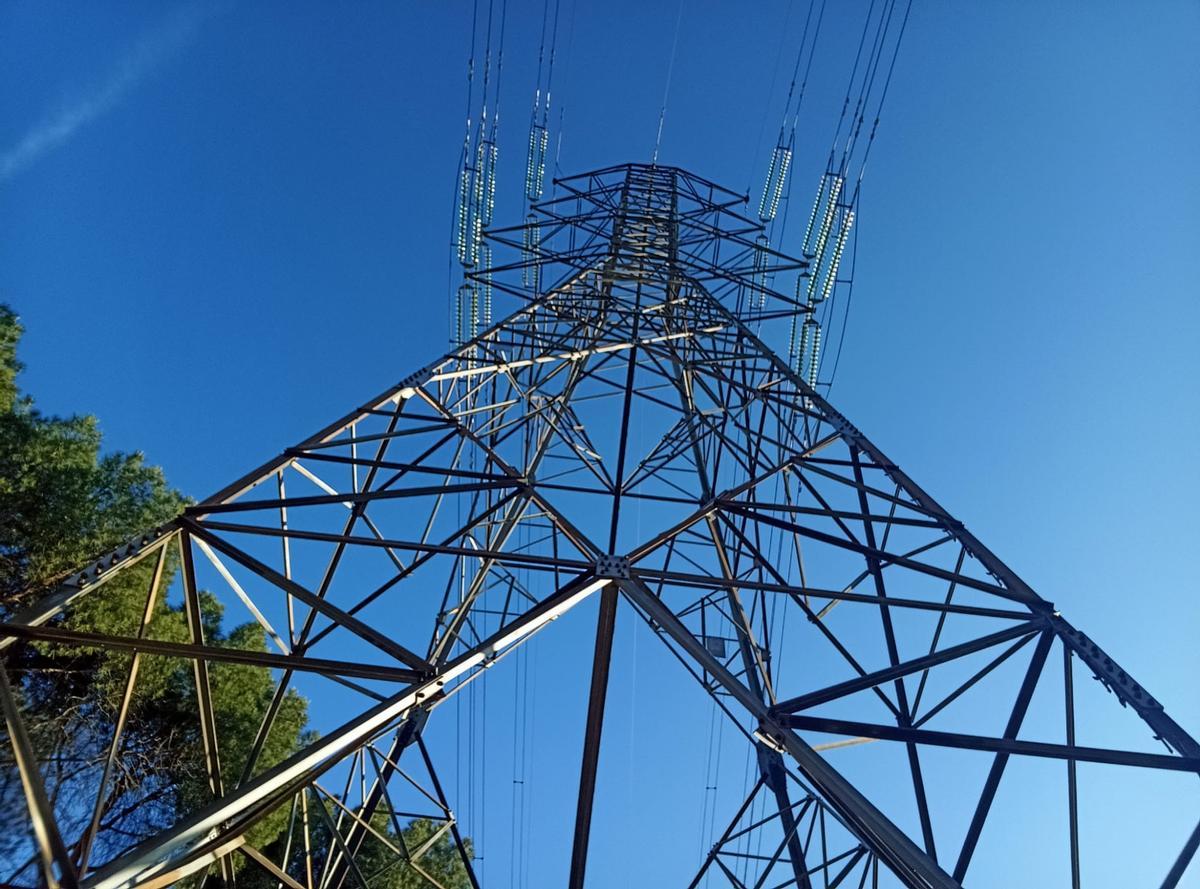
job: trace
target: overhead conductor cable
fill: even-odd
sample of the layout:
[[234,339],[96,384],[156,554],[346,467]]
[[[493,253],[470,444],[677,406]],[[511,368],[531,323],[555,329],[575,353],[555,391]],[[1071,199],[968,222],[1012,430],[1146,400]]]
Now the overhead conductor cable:
[[[494,0],[489,0],[479,117],[473,129],[470,111],[473,101],[474,59],[478,10],[476,5],[473,20],[471,47],[468,63],[468,105],[467,128],[459,171],[456,218],[456,255],[464,271],[464,279],[457,292],[454,316],[456,345],[460,346],[474,339],[491,321],[491,299],[490,246],[483,242],[483,230],[491,223],[495,205],[498,140],[500,79],[502,74],[506,0],[502,0],[495,88],[491,84]],[[478,269],[482,269],[478,282],[471,276]],[[489,122],[489,101],[492,106],[492,116]]]
[[[765,227],[774,221],[785,193],[794,153],[795,137],[800,111],[812,65],[825,7],[823,0],[813,29],[813,15],[815,0],[810,0],[782,115],[776,144],[772,151],[758,209],[759,222]],[[751,304],[760,309],[765,308],[768,279],[770,236],[765,232],[756,241],[754,252],[754,267],[751,285],[758,295]],[[793,317],[790,349],[794,346],[796,321]],[[800,75],[807,51],[807,57],[802,80]],[[812,28],[812,41],[808,39]]]

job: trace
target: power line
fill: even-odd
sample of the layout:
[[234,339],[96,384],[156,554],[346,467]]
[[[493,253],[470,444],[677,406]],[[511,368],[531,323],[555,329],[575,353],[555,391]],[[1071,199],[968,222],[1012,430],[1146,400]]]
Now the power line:
[[652,157],[652,165],[656,165],[659,154],[674,66],[676,57],[684,0],[680,0],[678,9],[672,46],[658,124],[655,145]]

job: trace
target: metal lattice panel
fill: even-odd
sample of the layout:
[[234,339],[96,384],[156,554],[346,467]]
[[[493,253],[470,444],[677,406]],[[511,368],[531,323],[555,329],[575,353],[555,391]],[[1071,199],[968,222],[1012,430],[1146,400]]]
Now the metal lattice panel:
[[[524,257],[477,273],[524,303],[504,321],[148,535],[103,557],[0,627],[4,652],[35,646],[104,649],[120,668],[107,756],[63,791],[22,728],[20,659],[0,689],[36,841],[6,880],[100,887],[167,884],[207,869],[231,882],[245,865],[304,889],[371,883],[358,864],[371,843],[418,868],[425,850],[396,848],[374,818],[418,812],[454,841],[468,871],[471,861],[424,737],[440,706],[583,601],[600,597],[568,885],[583,886],[617,608],[642,617],[753,745],[756,772],[740,809],[724,813],[721,837],[679,885],[960,887],[983,837],[1000,831],[1022,849],[1018,762],[1050,762],[1060,783],[1064,837],[1056,872],[1079,884],[1080,781],[1111,772],[1155,773],[1194,797],[1200,748],[1158,702],[923,491],[763,342],[801,309],[790,284],[807,264],[761,248],[758,225],[738,214],[743,199],[675,168],[628,165],[569,179],[527,226],[492,233],[493,242]],[[197,769],[208,792],[185,819],[133,838],[105,827],[136,726],[141,675],[157,662],[188,665],[196,691]],[[229,761],[213,702],[226,664],[271,672],[279,681],[253,747]],[[337,689],[336,727],[265,770],[257,766],[290,690],[308,681]],[[146,609],[109,634],[73,629],[72,614],[118,578],[144,586]],[[200,590],[212,590],[263,628],[267,651],[242,650],[207,639]],[[1184,824],[1170,859],[1145,860],[1145,885],[1174,885],[1193,856],[1198,832]],[[288,849],[274,859],[255,846],[254,826],[286,812]],[[187,610],[188,638],[163,638],[155,632],[155,605],[169,599]],[[1085,692],[1113,706],[1125,734],[1076,707]],[[317,854],[310,849],[318,821],[328,841]],[[834,760],[847,742],[861,758]]]

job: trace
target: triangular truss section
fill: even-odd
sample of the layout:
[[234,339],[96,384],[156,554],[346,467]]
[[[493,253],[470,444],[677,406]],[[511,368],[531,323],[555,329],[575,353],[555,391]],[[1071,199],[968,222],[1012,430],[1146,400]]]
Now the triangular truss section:
[[[1058,831],[1062,842],[1034,866],[1048,885],[1078,885],[1090,869],[1086,783],[1129,771],[1174,781],[1193,802],[1200,747],[1144,688],[1017,576],[781,359],[770,344],[803,308],[793,294],[809,263],[765,250],[739,196],[676,168],[627,164],[559,182],[558,198],[536,206],[537,223],[489,235],[523,258],[474,272],[475,279],[522,300],[512,315],[440,361],[427,366],[160,528],[100,558],[0,625],[6,667],[0,689],[14,764],[28,803],[26,856],[0,877],[15,885],[159,886],[206,873],[232,881],[246,866],[301,889],[367,885],[385,868],[415,869],[432,848],[453,849],[472,885],[478,876],[424,740],[441,704],[594,593],[601,598],[567,885],[583,887],[617,608],[641,616],[743,732],[757,770],[719,840],[678,885],[961,887],[998,856],[1041,856],[1047,844],[1024,845],[1020,831]],[[129,836],[111,829],[113,813],[139,802],[122,782],[152,721],[152,684],[166,669],[183,670],[196,728],[185,813]],[[30,714],[55,652],[86,652],[107,686],[98,759],[67,777]],[[231,749],[222,734],[224,675],[234,668],[271,676],[251,749]],[[271,757],[273,729],[314,682],[337,692],[336,726],[281,757]],[[1191,863],[1199,837],[1197,805],[1157,849],[1137,850],[1146,885],[1175,886]],[[93,615],[130,583],[144,590],[142,610],[97,627]],[[1114,805],[1153,812],[1155,795],[1126,780]],[[248,630],[239,638],[213,636],[211,601]],[[287,842],[259,849],[256,828],[274,818]],[[416,822],[428,843],[407,843]]]

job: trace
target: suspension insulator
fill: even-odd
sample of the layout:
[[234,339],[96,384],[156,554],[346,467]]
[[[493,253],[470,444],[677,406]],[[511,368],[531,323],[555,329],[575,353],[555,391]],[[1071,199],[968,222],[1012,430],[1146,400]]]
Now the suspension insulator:
[[482,269],[482,281],[480,287],[480,303],[478,321],[478,328],[475,332],[476,335],[483,330],[490,328],[492,315],[492,283],[491,260],[491,245],[483,242],[480,246],[480,257]]
[[490,161],[493,155],[487,140],[481,140],[477,147],[475,168],[473,182],[473,192],[474,210],[471,235],[472,243],[471,248],[473,256],[477,256],[479,244],[482,238],[482,229],[489,223],[485,217],[487,210],[487,184],[490,177],[488,171]]
[[455,327],[455,334],[456,346],[461,347],[467,343],[472,337],[470,320],[472,306],[474,302],[474,288],[472,282],[464,281],[460,286],[456,294]]
[[764,187],[759,209],[759,217],[762,222],[770,222],[775,216],[784,190],[792,156],[792,148],[781,143],[775,147],[772,157]]
[[472,340],[479,334],[480,308],[480,303],[478,289],[477,287],[472,287],[470,293],[469,318],[469,339]]
[[808,382],[811,387],[815,388],[817,384],[817,378],[820,360],[821,331],[820,327],[815,320],[809,319],[812,320],[813,328],[811,340],[811,350],[808,365]]
[[835,243],[833,252],[826,275],[820,299],[822,301],[826,300],[832,293],[833,289],[836,284],[839,267],[855,215],[852,209],[846,211],[841,223]]
[[766,305],[766,285],[769,243],[767,236],[763,234],[757,238],[755,247],[752,280],[754,291],[751,298],[752,304],[761,309]]
[[835,176],[829,193],[825,211],[812,256],[813,262],[811,269],[812,276],[809,280],[808,298],[811,303],[815,298],[818,282],[821,278],[820,270],[824,262],[826,249],[838,206],[837,202],[844,184],[844,179],[840,176]]
[[535,185],[535,172],[537,161],[538,128],[535,123],[530,129],[527,153],[527,160],[525,182],[525,190],[526,196],[530,201],[537,200],[539,196],[536,192]]
[[452,348],[458,348],[462,343],[462,302],[461,293],[456,292],[454,299],[454,310],[451,334],[451,344]]
[[538,196],[540,197],[544,189],[546,166],[546,162],[548,155],[548,128],[544,125],[540,127],[539,161],[536,173],[538,192]]
[[475,220],[474,207],[474,168],[465,162],[460,172],[458,194],[456,247],[458,261],[466,268],[474,265]]
[[482,154],[482,160],[480,165],[481,185],[479,194],[480,198],[480,228],[488,226],[492,223],[495,201],[495,182],[498,154],[498,148],[496,143],[492,138],[481,144]]
[[540,226],[535,215],[530,213],[527,218],[523,233],[523,257],[522,280],[523,286],[535,294],[540,293]]
[[[797,364],[800,354],[800,346],[797,338],[799,330],[801,313],[807,318],[807,313],[811,311],[811,306],[801,312],[797,311],[792,317],[791,329],[789,333],[788,354],[789,360],[796,369],[798,373],[802,372]],[[796,280],[795,293],[795,300],[797,305],[803,300],[808,276],[808,272],[804,270]]]
[[765,217],[771,183],[775,175],[776,167],[778,160],[778,154],[776,149],[772,154],[767,175],[760,200],[760,204],[758,212],[760,219],[766,218]]
[[546,161],[546,154],[548,147],[548,131],[544,124],[533,123],[531,127],[529,138],[525,189],[527,200],[536,201],[541,198],[544,190],[544,180]]
[[820,180],[818,189],[808,221],[802,245],[802,252],[806,255],[811,256],[811,244],[814,228],[825,194],[827,184],[830,178],[828,174],[823,174]]
[[809,348],[810,334],[810,319],[806,319],[800,326],[800,335],[799,342],[792,357],[793,367],[798,374],[803,374],[805,357]]

